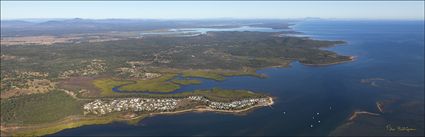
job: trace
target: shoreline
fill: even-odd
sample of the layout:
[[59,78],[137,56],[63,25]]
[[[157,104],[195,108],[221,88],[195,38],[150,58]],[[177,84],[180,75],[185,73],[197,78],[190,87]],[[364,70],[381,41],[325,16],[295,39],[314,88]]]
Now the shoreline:
[[[77,128],[83,126],[94,125],[111,124],[109,123],[120,121],[129,123],[133,120],[138,120],[135,122],[138,122],[144,118],[149,116],[150,117],[158,115],[170,115],[181,114],[189,112],[210,112],[235,114],[248,111],[257,108],[261,107],[270,106],[274,104],[273,97],[268,97],[269,102],[268,100],[267,104],[257,104],[243,109],[237,110],[219,110],[208,108],[196,108],[186,109],[170,112],[153,112],[145,114],[140,114],[134,117],[125,118],[123,113],[119,113],[104,117],[90,117],[88,118],[83,115],[79,115],[69,116],[59,121],[51,123],[46,123],[38,125],[36,124],[32,125],[18,126],[13,124],[8,126],[4,125],[1,125],[1,132],[2,136],[42,136],[57,133],[66,129]],[[14,130],[19,130],[22,129],[23,131],[14,132]]]
[[351,121],[357,118],[358,116],[363,114],[368,115],[374,116],[378,116],[381,115],[376,113],[365,111],[355,111],[355,113],[354,111],[350,117],[349,117],[348,121]]
[[342,61],[335,62],[331,63],[315,64],[301,63],[302,64],[308,66],[323,66],[334,65],[346,63],[355,61],[357,60],[357,56],[349,56],[350,60]]
[[207,108],[194,108],[182,110],[171,112],[158,112],[150,113],[149,115],[153,116],[153,115],[170,114],[176,114],[188,112],[215,112],[232,113],[238,113],[245,112],[252,109],[259,107],[261,107],[270,106],[274,104],[273,98],[272,97],[268,97],[269,101],[271,101],[266,104],[259,104],[248,107],[243,109],[237,110],[219,110],[206,107]]

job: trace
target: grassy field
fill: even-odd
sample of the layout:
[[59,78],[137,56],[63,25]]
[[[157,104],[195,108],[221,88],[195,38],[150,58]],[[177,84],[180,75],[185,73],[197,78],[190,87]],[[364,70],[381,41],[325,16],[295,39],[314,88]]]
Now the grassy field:
[[251,70],[253,71],[245,71],[247,72],[241,71],[223,71],[218,74],[222,74],[221,75],[226,77],[233,76],[251,76],[256,77],[263,78],[266,76],[262,74],[258,74],[254,71],[256,70]]
[[190,79],[185,79],[179,80],[181,79],[174,79],[176,80],[172,80],[171,82],[181,85],[186,85],[197,84],[201,84],[201,81],[200,80]]
[[[122,118],[120,113],[114,113],[109,115],[101,117],[89,117],[85,116],[85,117],[80,116],[67,118],[56,122],[42,125],[39,125],[35,127],[28,126],[23,129],[20,129],[13,133],[12,132],[12,136],[41,136],[55,133],[65,129],[75,128],[80,127],[86,125],[107,124],[116,121],[126,121],[128,120]],[[138,119],[131,120],[127,122],[132,122],[137,121],[137,122],[146,117],[146,115],[140,115]]]
[[214,80],[221,81],[225,79],[225,77],[232,76],[247,76],[262,77],[260,78],[264,77],[264,75],[258,74],[254,71],[256,70],[242,71],[235,71],[217,70],[185,70],[187,71],[182,71],[181,73],[183,77],[196,77],[210,79]]
[[82,114],[82,110],[81,107],[82,103],[76,100],[63,92],[59,91],[53,91],[43,94],[34,94],[23,96],[11,98],[5,100],[1,100],[1,121],[6,123],[25,124],[33,124],[46,123],[56,121],[64,118],[70,115]]
[[267,95],[259,93],[255,93],[247,90],[229,90],[217,88],[211,88],[213,89],[189,91],[173,94],[129,94],[125,95],[121,94],[119,95],[123,95],[120,97],[136,97],[157,98],[174,98],[172,97],[181,98],[191,96],[203,96],[208,98],[213,101],[222,101],[226,102],[229,101],[233,101],[247,98],[251,98],[266,97]]
[[95,86],[101,90],[101,96],[108,96],[116,94],[116,92],[112,91],[112,88],[117,86],[130,83],[129,81],[119,81],[111,79],[97,79],[99,80],[94,80],[93,83]]
[[179,89],[181,85],[199,84],[202,82],[198,80],[188,79],[173,79],[179,74],[186,78],[191,77],[196,77],[216,80],[220,81],[225,79],[225,77],[230,76],[235,76],[246,75],[250,76],[263,77],[263,76],[254,72],[249,71],[245,72],[241,71],[230,71],[216,70],[212,71],[206,70],[186,70],[188,71],[162,73],[163,75],[157,78],[145,80],[138,80],[133,83],[129,81],[123,81],[115,80],[110,78],[94,80],[93,84],[102,91],[100,95],[103,96],[112,96],[118,94],[111,89],[117,86],[124,85],[118,89],[124,91],[135,91],[154,92],[171,92]]
[[180,86],[179,85],[172,82],[168,81],[176,76],[176,74],[165,74],[162,76],[157,78],[146,80],[137,80],[135,84],[131,84],[127,85],[121,87],[120,90],[127,91],[134,91],[161,92],[171,92],[180,88]]
[[181,94],[197,95],[202,96],[203,96],[211,100],[216,101],[225,101],[223,102],[238,100],[243,99],[250,98],[267,97],[263,94],[260,94],[256,93],[246,90],[229,90],[217,88],[212,88],[214,89],[206,90],[196,90],[192,92],[185,92]]
[[225,79],[226,78],[221,75],[215,72],[211,71],[195,70],[190,70],[188,71],[184,71],[181,73],[183,77],[198,77],[203,78],[216,80],[220,81]]

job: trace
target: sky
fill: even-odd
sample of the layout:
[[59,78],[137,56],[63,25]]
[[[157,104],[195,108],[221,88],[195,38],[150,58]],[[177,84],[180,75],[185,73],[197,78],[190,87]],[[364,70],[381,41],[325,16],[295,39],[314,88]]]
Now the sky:
[[21,19],[44,18],[81,18],[100,19],[121,18],[144,19],[195,19],[218,18],[239,18],[243,19],[248,18],[269,18],[284,19],[313,17],[331,19],[393,19],[424,20],[424,1],[408,1],[406,2],[398,1],[299,1],[204,1],[129,1],[34,1],[30,2],[26,1],[1,1],[1,19]]

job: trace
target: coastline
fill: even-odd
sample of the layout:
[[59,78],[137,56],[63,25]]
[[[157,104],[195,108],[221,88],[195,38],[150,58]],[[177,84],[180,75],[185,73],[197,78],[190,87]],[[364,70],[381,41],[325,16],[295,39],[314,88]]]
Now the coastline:
[[359,114],[360,115],[365,114],[366,115],[379,116],[380,114],[370,112],[366,111],[357,111],[353,112],[353,114],[349,117],[348,121],[351,121],[357,118]]
[[308,66],[324,66],[333,65],[345,63],[352,62],[357,60],[357,56],[349,56],[350,60],[342,61],[335,62],[331,63],[315,64],[301,63],[302,64]]
[[[88,125],[92,125],[107,124],[118,121],[126,122],[130,123],[131,122],[138,122],[144,118],[148,116],[163,115],[167,115],[180,114],[190,112],[208,112],[227,113],[234,114],[248,111],[257,108],[261,107],[270,106],[274,104],[273,97],[268,97],[268,100],[267,104],[258,104],[239,110],[219,110],[208,108],[194,108],[181,110],[170,112],[154,112],[146,114],[140,114],[134,117],[122,117],[125,116],[121,113],[119,113],[104,117],[90,117],[88,118],[84,116],[76,115],[67,117],[59,121],[53,123],[49,123],[38,125],[29,125],[23,126],[11,125],[7,126],[5,125],[1,125],[1,136],[42,136],[56,133],[66,129],[70,129]],[[16,131],[18,130],[24,130],[22,131]]]
[[[177,111],[169,112],[155,112],[146,114],[142,114],[134,117],[128,117],[126,118],[118,116],[116,117],[112,117],[109,119],[102,117],[97,118],[104,121],[99,122],[94,119],[93,123],[89,120],[81,122],[82,124],[77,120],[76,121],[73,119],[69,120],[68,117],[58,122],[48,123],[45,125],[53,124],[52,128],[47,126],[41,128],[44,130],[50,128],[58,130],[50,133],[41,134],[34,134],[37,136],[52,134],[61,131],[65,129],[76,128],[87,125],[106,124],[116,121],[128,121],[135,120],[139,121],[147,116],[164,115],[168,115],[179,114],[189,112],[206,112],[229,113],[239,113],[248,111],[258,107],[269,106],[274,104],[273,98],[269,97],[270,102],[267,104],[249,106],[249,107],[239,110],[217,110],[209,108],[197,108],[185,109]],[[328,65],[339,64],[348,62],[355,61],[355,57],[350,55],[350,60],[330,63],[318,64],[308,64],[300,63],[309,66],[323,66]],[[253,74],[258,74],[255,72],[259,69],[255,69],[254,73],[248,73],[246,74],[242,73],[238,74],[238,73],[228,75],[218,74],[224,77],[233,76],[241,76],[245,75],[254,76]],[[23,131],[26,133],[33,133],[30,129],[38,126],[32,125],[28,131]],[[14,130],[25,129],[25,126],[21,127],[15,125],[16,129]],[[201,78],[211,79],[214,80],[214,78],[202,77]],[[2,127],[2,135],[6,135],[3,132],[3,124]],[[64,128],[58,129],[56,127],[63,127]],[[85,119],[83,115],[81,119]],[[21,136],[19,133],[15,135]],[[33,134],[25,134],[28,135],[35,135]],[[71,124],[73,126],[67,126]],[[40,133],[38,131],[35,133]],[[75,118],[79,119],[79,117]],[[269,68],[271,67],[266,67]],[[11,134],[14,135],[16,134]]]
[[271,101],[267,103],[269,104],[258,104],[239,110],[218,110],[206,107],[207,108],[195,108],[182,110],[171,112],[158,112],[150,113],[151,117],[153,115],[170,114],[177,114],[187,112],[215,112],[232,113],[239,113],[247,111],[255,108],[260,107],[270,106],[274,104],[273,98],[272,97],[268,97],[269,101]]

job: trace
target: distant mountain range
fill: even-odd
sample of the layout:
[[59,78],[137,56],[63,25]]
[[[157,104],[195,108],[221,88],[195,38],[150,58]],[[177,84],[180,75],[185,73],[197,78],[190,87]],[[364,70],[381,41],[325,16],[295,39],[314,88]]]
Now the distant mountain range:
[[58,35],[74,33],[91,33],[111,31],[138,31],[155,29],[162,28],[168,28],[180,26],[185,26],[184,23],[172,22],[168,21],[150,20],[119,20],[117,19],[99,20],[83,19],[75,18],[77,19],[59,20],[54,20],[42,22],[33,22],[17,20],[1,20],[1,30],[2,36],[15,36],[38,35]]
[[254,24],[260,22],[264,24],[257,26],[262,26],[266,25],[268,26],[280,28],[285,27],[284,23],[288,20],[265,19],[216,19],[194,20],[174,20],[140,19],[87,19],[75,18],[73,19],[66,19],[44,20],[34,20],[30,21],[20,20],[1,20],[1,37],[20,36],[49,35],[59,35],[79,33],[95,33],[113,31],[139,31],[159,29],[176,28],[194,27],[198,27],[213,26],[218,24],[223,25],[239,25]]

